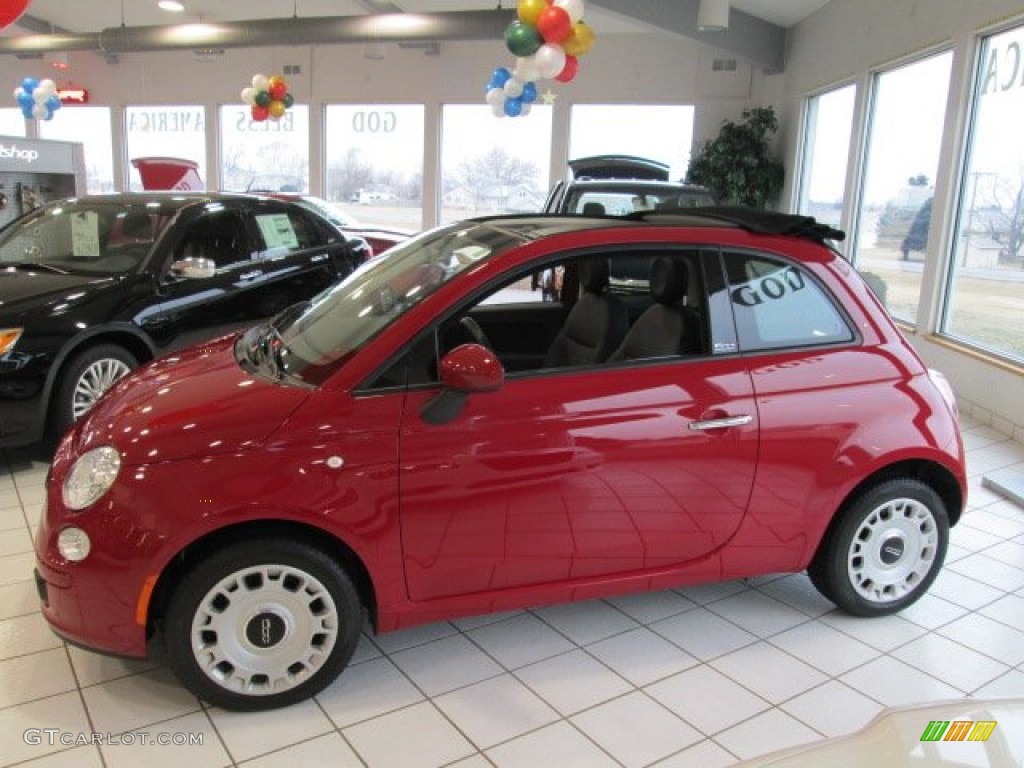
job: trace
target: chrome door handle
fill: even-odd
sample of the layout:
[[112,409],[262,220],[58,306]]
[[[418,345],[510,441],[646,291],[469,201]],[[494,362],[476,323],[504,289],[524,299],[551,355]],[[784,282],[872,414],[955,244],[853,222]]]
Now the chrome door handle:
[[239,275],[239,280],[252,280],[259,277],[263,274],[261,270],[251,270],[253,271],[246,272]]
[[750,415],[742,415],[728,416],[722,418],[691,422],[687,427],[692,431],[701,431],[713,429],[720,429],[745,425],[750,423],[754,418]]

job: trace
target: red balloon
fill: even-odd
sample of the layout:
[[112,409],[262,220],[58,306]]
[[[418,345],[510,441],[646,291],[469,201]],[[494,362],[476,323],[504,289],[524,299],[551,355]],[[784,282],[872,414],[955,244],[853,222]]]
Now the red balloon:
[[265,106],[257,104],[253,104],[251,108],[252,119],[257,122],[262,122],[267,120],[269,116],[269,106]]
[[285,82],[279,81],[280,82],[271,83],[269,87],[269,94],[272,101],[282,101],[287,91],[287,86]]
[[566,60],[565,65],[560,73],[554,78],[558,81],[567,83],[574,79],[578,71],[578,61],[577,57],[570,55],[566,55]]
[[5,28],[17,20],[25,11],[29,4],[30,0],[3,0],[0,4],[0,29]]
[[572,29],[572,22],[568,13],[564,8],[552,5],[543,10],[539,16],[536,26],[545,42],[553,44],[559,43],[569,36]]

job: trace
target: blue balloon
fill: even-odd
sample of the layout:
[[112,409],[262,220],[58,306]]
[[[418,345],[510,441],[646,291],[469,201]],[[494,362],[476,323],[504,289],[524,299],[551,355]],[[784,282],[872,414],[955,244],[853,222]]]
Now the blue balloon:
[[17,100],[19,104],[23,109],[28,108],[29,112],[35,101],[30,93],[24,91],[17,96]]
[[493,72],[489,87],[498,88],[502,88],[512,75],[510,71],[505,67],[498,67]]
[[38,79],[30,77],[25,77],[22,82],[22,86],[26,92],[31,94],[38,85]]
[[531,103],[535,102],[538,96],[537,89],[534,82],[525,82],[522,93],[519,98],[524,103]]
[[23,105],[22,110],[23,116],[27,119],[32,119],[34,118],[32,105]]
[[46,106],[51,113],[59,109],[62,105],[60,100],[58,96],[52,95],[46,102]]
[[523,103],[519,98],[507,98],[504,105],[504,111],[507,116],[512,117],[517,117],[522,113]]

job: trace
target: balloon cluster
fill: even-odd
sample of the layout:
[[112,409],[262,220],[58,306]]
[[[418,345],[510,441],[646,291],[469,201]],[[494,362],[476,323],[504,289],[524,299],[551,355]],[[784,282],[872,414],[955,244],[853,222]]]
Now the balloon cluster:
[[26,119],[33,119],[49,120],[53,118],[53,113],[61,107],[61,101],[57,94],[57,86],[52,79],[37,80],[31,77],[25,77],[20,86],[15,88],[14,95]]
[[250,106],[252,119],[257,122],[262,122],[268,119],[279,120],[294,103],[294,97],[288,92],[288,88],[284,78],[278,74],[268,78],[261,74],[255,74],[252,79],[252,85],[243,89],[241,93],[242,100]]
[[589,51],[593,45],[595,37],[591,28],[583,22],[584,0],[518,0],[517,17],[506,29],[505,40],[507,48],[516,58],[514,69],[500,67],[495,70],[486,88],[486,99],[497,117],[527,115],[531,104],[537,99],[536,81],[543,79],[554,79],[560,82],[568,82],[575,78],[578,70],[578,58]]

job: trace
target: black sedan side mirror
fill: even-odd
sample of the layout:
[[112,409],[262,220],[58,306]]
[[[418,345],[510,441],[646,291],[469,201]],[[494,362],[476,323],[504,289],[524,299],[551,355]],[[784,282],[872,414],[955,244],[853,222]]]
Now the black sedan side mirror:
[[177,277],[196,279],[207,279],[213,277],[216,272],[216,266],[214,261],[210,259],[197,257],[187,257],[172,262],[170,269],[171,274]]

